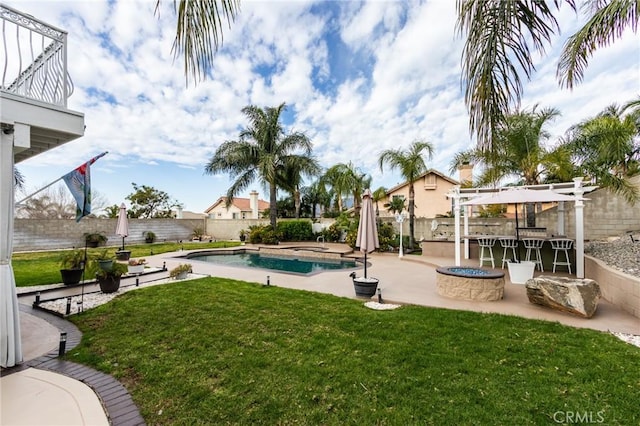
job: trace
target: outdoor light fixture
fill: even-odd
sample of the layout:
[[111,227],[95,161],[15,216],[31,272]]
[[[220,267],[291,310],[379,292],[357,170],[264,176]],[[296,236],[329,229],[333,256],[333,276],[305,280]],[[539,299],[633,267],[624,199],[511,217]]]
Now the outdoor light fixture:
[[37,292],[35,298],[35,300],[34,305],[38,305],[40,302],[41,293],[39,292]]
[[379,288],[377,289],[378,297],[378,303],[382,304],[383,302],[383,300],[381,294],[381,289]]
[[70,315],[71,311],[71,299],[73,299],[69,296],[68,298],[67,296],[66,310],[66,314],[64,315]]
[[59,349],[58,356],[63,356],[65,353],[66,347],[67,333],[65,332],[61,332],[60,334]]
[[135,286],[138,287],[139,285],[139,276],[136,276]]
[[75,303],[77,303],[77,312],[79,313],[83,311],[83,301],[81,300],[79,300]]
[[266,285],[269,286],[270,286],[270,276],[267,276],[267,280]]
[[166,266],[166,262],[167,261],[163,262],[163,265],[162,270],[165,271],[167,270]]

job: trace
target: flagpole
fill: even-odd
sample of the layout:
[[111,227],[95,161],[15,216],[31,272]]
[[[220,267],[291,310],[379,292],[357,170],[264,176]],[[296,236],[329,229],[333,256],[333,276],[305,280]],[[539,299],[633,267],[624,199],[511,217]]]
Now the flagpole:
[[[21,204],[25,201],[31,198],[37,194],[41,192],[50,187],[61,180],[67,175],[65,174],[42,188],[29,195],[16,203],[15,202],[15,207],[20,207]],[[95,159],[99,158],[107,154],[109,152],[107,151],[104,152],[98,156],[94,157],[90,160],[87,162],[90,162]],[[82,163],[85,164],[87,163]]]
[[60,177],[52,182],[21,200],[15,203],[15,206],[18,207],[25,201],[31,198],[37,194],[41,192],[55,184],[63,179],[63,177]]

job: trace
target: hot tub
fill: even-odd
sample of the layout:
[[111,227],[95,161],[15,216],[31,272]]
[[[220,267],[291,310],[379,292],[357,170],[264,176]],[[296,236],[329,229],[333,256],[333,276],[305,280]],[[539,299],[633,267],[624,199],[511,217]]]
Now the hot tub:
[[478,301],[493,301],[502,300],[504,293],[504,273],[492,271],[480,268],[451,266],[437,268],[436,284],[438,294],[442,296],[456,299]]

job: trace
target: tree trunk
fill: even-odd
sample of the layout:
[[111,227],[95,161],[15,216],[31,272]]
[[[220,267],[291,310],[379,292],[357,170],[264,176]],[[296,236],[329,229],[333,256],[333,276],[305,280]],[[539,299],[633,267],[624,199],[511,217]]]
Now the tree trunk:
[[295,216],[296,220],[300,218],[300,214],[301,204],[299,187],[298,189],[297,185],[295,191],[294,196]]
[[277,189],[274,181],[270,185],[270,223],[274,230],[276,229],[277,219]]
[[408,207],[409,211],[409,249],[413,251],[414,243],[414,203],[415,193],[413,183],[411,183],[409,187],[409,203]]

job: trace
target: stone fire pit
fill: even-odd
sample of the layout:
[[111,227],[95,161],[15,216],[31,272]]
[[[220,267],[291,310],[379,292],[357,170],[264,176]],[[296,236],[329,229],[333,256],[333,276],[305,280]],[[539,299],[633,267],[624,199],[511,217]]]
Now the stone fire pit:
[[457,299],[477,301],[496,301],[503,299],[505,281],[503,272],[497,272],[486,270],[481,268],[449,266],[437,268],[436,284],[438,294],[442,296]]

